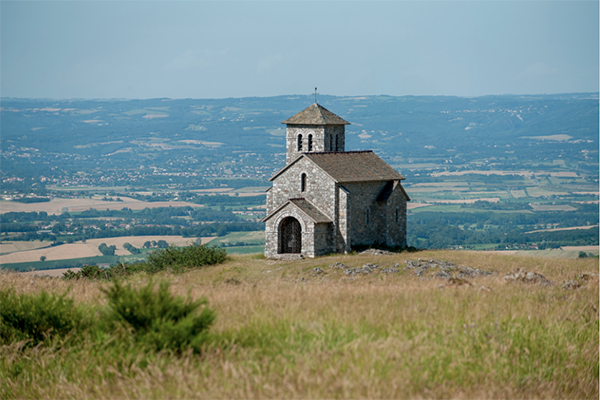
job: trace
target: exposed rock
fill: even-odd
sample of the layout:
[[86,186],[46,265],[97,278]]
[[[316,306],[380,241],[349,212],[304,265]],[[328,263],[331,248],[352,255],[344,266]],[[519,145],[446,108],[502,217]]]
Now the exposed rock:
[[459,266],[449,262],[431,259],[426,261],[419,259],[416,261],[406,261],[407,265],[404,269],[410,271],[420,277],[433,277],[445,279],[447,280],[453,278],[472,278],[482,276],[492,275],[493,272],[486,271],[465,266]]
[[399,264],[397,263],[392,266],[393,267],[387,268],[383,268],[380,272],[386,274],[399,273]]
[[333,262],[329,267],[329,268],[333,268],[345,270],[350,268],[350,267],[345,265],[345,264],[338,262]]
[[580,280],[587,281],[591,280],[595,278],[598,278],[599,274],[597,273],[584,273],[577,275],[577,277],[576,278]]
[[385,250],[375,249],[368,249],[364,251],[359,254],[379,255],[387,255],[394,254],[390,252]]
[[345,270],[344,269],[344,274],[348,275],[367,274],[372,274],[378,267],[379,269],[379,265],[375,264],[376,265],[370,264],[369,263],[362,266],[363,267],[349,268]]
[[507,281],[521,282],[529,284],[537,284],[545,286],[549,286],[554,285],[554,283],[545,278],[543,275],[533,272],[529,272],[523,269],[518,268],[513,272],[508,272],[504,279]]
[[562,283],[562,288],[566,290],[572,289],[575,290],[573,289],[585,288],[580,283],[574,280],[566,280],[566,281]]
[[318,267],[314,267],[312,271],[313,271],[313,276],[324,274],[325,274],[325,271]]

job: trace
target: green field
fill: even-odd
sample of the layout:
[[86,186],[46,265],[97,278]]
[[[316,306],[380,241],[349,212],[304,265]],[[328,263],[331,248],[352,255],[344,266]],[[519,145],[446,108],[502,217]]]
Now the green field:
[[38,261],[18,263],[8,263],[1,266],[4,269],[22,272],[34,270],[45,270],[72,267],[80,267],[85,264],[90,265],[102,264],[107,263],[113,265],[125,260],[124,259],[129,256],[98,256],[94,257],[90,257],[70,259],[47,261]]
[[264,231],[252,231],[248,232],[233,232],[221,237],[216,238],[208,242],[213,245],[225,244],[226,245],[232,245],[236,243],[242,242],[248,245],[264,245],[265,241],[265,235]]
[[228,254],[247,254],[260,253],[264,253],[264,245],[250,245],[248,246],[237,246],[227,247],[225,248]]

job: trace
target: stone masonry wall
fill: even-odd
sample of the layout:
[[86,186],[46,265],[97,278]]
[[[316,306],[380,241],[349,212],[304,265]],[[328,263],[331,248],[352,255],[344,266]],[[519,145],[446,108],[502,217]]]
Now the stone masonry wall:
[[[286,164],[290,164],[292,162],[303,152],[308,152],[308,137],[310,133],[313,137],[312,142],[313,143],[312,150],[314,152],[320,152],[324,151],[324,144],[325,127],[317,125],[287,125],[286,134],[286,147],[287,151],[286,158]],[[298,151],[297,139],[299,134],[302,134],[303,140],[303,146],[302,151]]]
[[[271,212],[292,198],[304,198],[310,202],[333,221],[335,214],[335,181],[328,175],[318,168],[311,162],[303,158],[285,171],[273,181],[273,186],[271,190]],[[307,175],[306,189],[303,193],[301,190],[301,176],[303,172]]]
[[334,242],[332,251],[340,253],[344,253],[351,250],[350,243],[348,236],[350,229],[350,218],[349,220],[350,211],[348,207],[349,203],[349,193],[346,188],[339,184],[336,189],[336,196],[337,210],[334,230],[333,234]]
[[[303,152],[308,152],[308,136],[312,134],[312,152],[335,151],[344,151],[345,147],[345,129],[344,125],[333,125],[329,126],[311,125],[287,125],[286,134],[286,164],[290,164]],[[303,142],[303,146],[302,151],[298,151],[298,135],[302,134]],[[336,137],[337,139],[337,148],[336,145]]]
[[[336,151],[336,152],[345,150],[345,125],[336,125],[334,126],[326,126],[325,129],[324,138],[323,151]],[[337,137],[337,143],[335,142]]]
[[320,223],[314,225],[314,256],[324,255],[335,251],[332,245],[333,239],[332,231],[333,229],[333,223]]
[[[346,183],[343,185],[350,192],[349,199],[348,213],[350,238],[349,246],[362,245],[369,245],[386,242],[386,208],[379,205],[375,201],[386,183],[385,181],[374,182]],[[367,225],[367,212],[369,212],[369,222]]]
[[282,220],[287,217],[295,217],[300,223],[302,231],[302,254],[306,257],[315,257],[315,244],[314,240],[315,234],[315,226],[314,222],[292,204],[288,204],[275,216],[266,221],[265,228],[265,256],[268,258],[280,258],[278,251],[279,238],[278,236],[279,226]]
[[[387,202],[387,245],[393,247],[406,247],[407,212],[407,205],[406,198],[402,192],[400,185],[398,185],[389,198]],[[396,210],[398,210],[398,219],[396,222]]]

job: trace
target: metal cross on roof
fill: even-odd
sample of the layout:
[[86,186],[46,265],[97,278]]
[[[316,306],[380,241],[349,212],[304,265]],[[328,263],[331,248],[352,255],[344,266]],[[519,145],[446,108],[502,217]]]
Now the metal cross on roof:
[[317,103],[317,87],[315,87],[315,103]]

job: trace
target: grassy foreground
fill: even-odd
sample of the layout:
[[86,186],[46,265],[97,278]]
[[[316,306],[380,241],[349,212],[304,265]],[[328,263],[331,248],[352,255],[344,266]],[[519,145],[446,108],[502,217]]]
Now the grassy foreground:
[[[134,344],[85,341],[77,346],[40,346],[24,349],[18,344],[0,347],[0,398],[442,398],[599,398],[598,278],[585,282],[586,288],[566,291],[559,284],[584,272],[598,273],[597,259],[570,260],[505,256],[476,252],[430,251],[384,256],[362,255],[338,255],[310,260],[277,262],[249,255],[235,256],[225,263],[176,275],[164,272],[152,276],[154,281],[169,280],[171,293],[196,299],[206,297],[217,317],[202,353],[144,352]],[[67,297],[92,308],[106,303],[102,290],[109,286],[106,282],[41,278],[32,279],[17,273],[0,272],[0,289],[14,288],[17,293],[62,292],[70,288]],[[402,269],[404,260],[439,259],[498,273],[489,277],[467,278],[473,285],[440,287],[441,279],[421,279]],[[400,273],[349,276],[327,266],[337,261],[353,267],[371,263],[387,267],[400,262]],[[505,282],[504,275],[517,267],[540,273],[558,285],[547,287]],[[139,274],[124,278],[136,288],[146,285],[151,276]],[[325,274],[312,271],[319,266]]]

